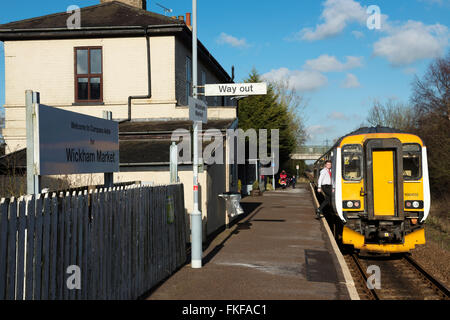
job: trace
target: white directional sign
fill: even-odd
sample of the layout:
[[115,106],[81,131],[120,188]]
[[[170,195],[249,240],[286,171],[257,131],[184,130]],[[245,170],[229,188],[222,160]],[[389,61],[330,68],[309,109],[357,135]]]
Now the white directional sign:
[[194,97],[189,97],[189,119],[192,121],[201,121],[201,122],[206,124],[207,122],[207,110],[208,108],[205,102],[201,100],[193,98]]
[[84,173],[110,173],[119,171],[119,157],[118,122],[98,118],[43,105],[35,104],[36,113],[35,142],[35,159],[37,166],[37,175],[73,174]]
[[235,84],[229,83],[231,84],[206,84],[204,92],[205,96],[236,96],[259,95],[263,95],[267,94],[267,83],[239,83]]

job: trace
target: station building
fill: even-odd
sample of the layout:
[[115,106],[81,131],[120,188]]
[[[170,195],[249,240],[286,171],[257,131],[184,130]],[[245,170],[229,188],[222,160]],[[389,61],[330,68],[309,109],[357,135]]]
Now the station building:
[[[171,142],[171,132],[176,129],[191,130],[192,124],[189,120],[188,97],[192,95],[192,36],[190,16],[168,17],[148,11],[146,0],[101,0],[99,4],[74,11],[58,13],[0,25],[0,41],[4,42],[5,62],[5,127],[2,132],[6,146],[4,158],[17,156],[17,169],[26,167],[25,90],[40,91],[42,104],[101,118],[104,110],[111,111],[114,119],[119,122],[120,162],[120,172],[114,174],[114,182],[137,181],[159,184],[169,184],[169,149]],[[237,190],[237,165],[218,164],[210,165],[205,164],[199,174],[201,209],[203,216],[204,236],[211,234],[230,223],[224,201],[217,196],[222,193]],[[208,123],[203,129],[214,128],[224,132],[228,129],[237,127],[236,103],[225,97],[202,97],[208,105]],[[198,84],[234,82],[231,77],[199,40],[198,45]],[[180,182],[184,184],[186,209],[188,214],[193,208],[193,186],[192,163],[183,163],[179,168]],[[237,156],[227,154],[228,146],[224,138],[224,153],[228,158]],[[103,179],[103,174],[97,174],[96,178]]]

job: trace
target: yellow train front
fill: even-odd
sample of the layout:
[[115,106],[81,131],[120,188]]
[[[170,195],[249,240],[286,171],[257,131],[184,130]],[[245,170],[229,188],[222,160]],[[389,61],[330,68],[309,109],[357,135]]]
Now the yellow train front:
[[336,238],[346,245],[351,245],[356,249],[369,252],[386,253],[394,253],[407,252],[414,249],[416,245],[425,244],[424,223],[428,215],[430,207],[430,196],[426,147],[418,136],[406,133],[401,133],[391,128],[377,127],[375,128],[362,128],[339,139],[335,145],[315,163],[314,177],[316,181],[325,160],[331,160],[333,165],[332,173],[334,190],[332,198],[333,214],[330,219]]

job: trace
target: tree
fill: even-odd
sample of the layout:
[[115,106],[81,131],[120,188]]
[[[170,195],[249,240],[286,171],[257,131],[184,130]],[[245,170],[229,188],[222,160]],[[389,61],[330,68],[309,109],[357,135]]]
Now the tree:
[[[282,164],[290,159],[290,155],[296,147],[298,138],[297,133],[302,130],[300,125],[298,129],[294,129],[296,125],[290,112],[289,108],[294,105],[287,95],[281,96],[276,92],[286,93],[286,91],[282,91],[278,88],[275,88],[273,84],[269,83],[266,95],[256,96],[249,96],[239,101],[238,118],[239,116],[239,127],[244,130],[253,129],[257,131],[260,129],[267,129],[269,134],[271,129],[279,129],[279,147],[280,163]],[[254,68],[248,78],[243,81],[247,82],[262,82],[261,77]],[[269,136],[268,142],[269,153],[271,141]]]
[[444,58],[438,58],[431,63],[422,79],[416,77],[413,87],[413,93],[411,101],[414,105],[415,121],[415,131],[423,140],[427,147],[430,182],[435,195],[448,197],[448,191],[450,187],[450,83],[450,53]]
[[410,106],[394,100],[395,99],[390,99],[384,104],[379,101],[375,99],[373,102],[373,105],[369,112],[368,116],[366,120],[370,126],[381,126],[393,128],[405,131],[411,130],[414,125],[414,113],[412,107]]
[[306,131],[306,127],[304,123],[303,113],[306,107],[307,103],[304,97],[298,94],[295,87],[291,86],[288,79],[286,79],[271,83],[276,95],[278,96],[278,103],[286,107],[289,115],[290,125],[290,129],[293,133],[296,141],[296,148],[304,144],[306,140],[307,135]]

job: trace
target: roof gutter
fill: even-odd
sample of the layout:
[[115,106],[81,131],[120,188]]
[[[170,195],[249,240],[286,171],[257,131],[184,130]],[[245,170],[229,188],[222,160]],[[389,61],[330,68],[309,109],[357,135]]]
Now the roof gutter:
[[142,28],[152,29],[148,34],[163,34],[183,31],[183,25],[177,24],[169,24],[167,25],[154,25],[145,27],[141,26],[115,26],[93,27],[86,27],[78,29],[58,28],[47,28],[25,29],[0,29],[0,41],[42,40],[47,39],[89,38],[108,37],[125,37],[142,35]]
[[142,28],[152,29],[152,34],[169,32],[174,32],[183,30],[184,24],[160,24],[162,25],[140,26],[114,26],[92,27],[84,27],[79,29],[57,28],[25,28],[21,29],[7,28],[0,28],[0,41],[10,40],[41,39],[46,36],[50,39],[53,38],[59,38],[59,36],[63,36],[69,38],[88,36],[102,36],[106,35],[115,36],[121,35],[125,36],[131,33],[142,35]]

